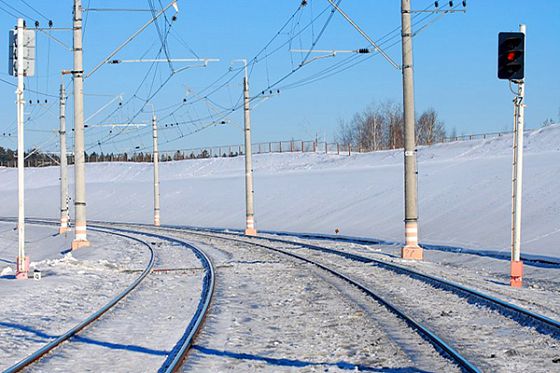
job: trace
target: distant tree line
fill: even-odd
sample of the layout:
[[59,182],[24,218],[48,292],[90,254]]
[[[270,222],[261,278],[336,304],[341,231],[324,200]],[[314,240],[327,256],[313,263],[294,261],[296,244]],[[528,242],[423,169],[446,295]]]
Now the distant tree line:
[[[153,162],[153,157],[151,153],[138,152],[130,154],[126,152],[117,154],[113,153],[98,153],[94,151],[90,153],[84,152],[86,162]],[[38,149],[31,149],[25,153],[25,165],[28,167],[35,167],[57,165],[60,163],[60,156],[57,154],[43,152]],[[175,160],[194,159],[217,157],[234,157],[243,153],[238,152],[231,152],[220,154],[212,154],[211,150],[205,150],[196,154],[193,152],[186,154],[178,150],[173,155],[167,154],[161,154],[159,159],[163,162]],[[0,166],[4,166],[15,167],[17,163],[17,152],[11,149],[0,147]],[[68,155],[67,160],[69,165],[74,163],[74,155]]]
[[[391,101],[386,101],[381,103],[369,105],[364,111],[357,113],[348,121],[340,120],[336,137],[337,141],[365,151],[371,151],[387,149],[404,148],[404,125],[403,110],[401,105]],[[437,113],[433,108],[429,108],[418,116],[415,125],[416,143],[420,145],[429,145],[444,141],[446,137],[446,131],[444,123],[438,117]]]
[[[32,165],[34,166],[48,164],[54,164],[59,162],[59,158],[46,153],[41,152],[37,149],[31,149],[24,153],[26,165]],[[17,152],[11,149],[8,149],[0,146],[0,165],[15,165],[17,161]]]

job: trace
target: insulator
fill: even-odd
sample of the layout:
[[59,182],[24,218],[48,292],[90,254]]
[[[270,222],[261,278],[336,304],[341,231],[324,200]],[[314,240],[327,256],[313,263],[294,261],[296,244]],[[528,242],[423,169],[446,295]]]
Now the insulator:
[[466,7],[467,6],[467,2],[468,1],[464,0],[462,2],[463,7]]
[[35,23],[34,23],[36,28],[40,27],[39,26],[39,21],[35,21]]
[[49,27],[53,27],[53,21],[51,20],[49,20],[48,25]]
[[453,1],[449,1],[449,6],[452,7],[453,7]]
[[371,53],[369,52],[371,51],[367,48],[360,48],[359,50],[358,48],[358,53],[363,54]]
[[438,8],[439,7],[439,3],[440,2],[436,1],[434,3],[435,8]]
[[183,102],[184,104],[187,100],[185,97],[183,100]]

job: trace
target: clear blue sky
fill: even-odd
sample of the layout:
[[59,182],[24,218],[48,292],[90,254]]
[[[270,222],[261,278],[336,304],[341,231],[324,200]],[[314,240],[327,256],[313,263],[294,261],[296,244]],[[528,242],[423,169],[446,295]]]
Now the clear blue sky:
[[[309,0],[308,5],[298,11],[300,1],[224,0],[220,1],[180,0],[177,20],[172,22],[173,9],[167,13],[172,29],[166,38],[168,24],[162,20],[157,30],[153,25],[114,57],[119,59],[166,58],[165,53],[158,53],[162,45],[160,35],[164,37],[170,58],[220,58],[204,68],[191,68],[176,72],[169,80],[171,69],[167,63],[106,65],[84,82],[86,119],[106,105],[105,109],[90,119],[86,137],[89,151],[117,152],[150,147],[150,128],[94,127],[99,124],[149,122],[153,106],[145,105],[147,98],[157,92],[151,100],[160,119],[162,149],[168,150],[242,143],[242,113],[239,107],[242,85],[241,64],[230,65],[234,59],[259,57],[251,67],[251,97],[273,85],[274,95],[253,100],[253,138],[255,142],[289,139],[334,138],[339,120],[347,120],[373,102],[386,100],[401,101],[401,74],[381,57],[340,53],[335,57],[314,60],[289,75],[303,61],[304,53],[291,53],[290,49],[310,49],[314,40],[318,40],[314,49],[351,50],[369,45],[337,12],[320,34],[330,14],[327,0]],[[417,16],[415,29],[429,25],[414,38],[416,112],[434,107],[448,128],[464,134],[509,130],[512,126],[512,96],[506,82],[496,78],[497,33],[501,31],[516,31],[520,22],[527,25],[526,83],[527,127],[538,128],[545,119],[560,120],[560,76],[554,73],[560,58],[560,0],[470,0],[466,12],[425,18],[425,13]],[[58,96],[61,69],[72,67],[72,53],[46,36],[46,32],[37,34],[37,75],[26,80],[26,97],[35,103],[26,107],[27,128],[26,147],[38,145],[44,150],[57,150],[56,134],[50,130],[58,128],[58,100],[32,91]],[[150,12],[112,12],[86,11],[84,61],[86,73],[152,16]],[[400,1],[396,0],[341,1],[340,5],[375,41],[388,34],[383,45],[391,57],[400,65],[401,53],[399,41]],[[0,3],[0,23],[5,31],[5,42],[0,50],[0,78],[14,84],[17,80],[7,74],[8,32],[16,23],[15,15],[25,14],[28,26],[33,26],[35,18],[45,27],[51,18],[55,27],[71,27],[72,1],[13,0]],[[15,98],[13,86],[0,81],[0,145],[15,148]],[[115,8],[150,9],[150,3],[158,10],[168,2],[163,0],[136,1],[83,0],[86,8]],[[51,35],[71,46],[71,33],[51,31]],[[431,8],[432,1],[412,0],[413,9]],[[68,126],[72,126],[72,97],[67,104]],[[195,64],[173,63],[175,71]],[[227,124],[211,126],[222,118]],[[114,98],[122,93],[122,105]],[[64,79],[71,93],[70,79]],[[313,53],[307,60],[322,55]]]

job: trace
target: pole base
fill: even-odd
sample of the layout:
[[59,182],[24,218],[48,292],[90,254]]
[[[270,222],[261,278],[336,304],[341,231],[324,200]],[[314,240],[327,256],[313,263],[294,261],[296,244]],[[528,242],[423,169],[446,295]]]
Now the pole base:
[[[16,279],[23,280],[24,280],[28,279],[28,275],[30,263],[30,259],[29,256],[25,256],[24,258],[20,257],[16,257]],[[24,270],[20,271],[20,264],[23,260],[23,269]]]
[[252,228],[246,228],[245,231],[245,235],[252,236],[256,236],[257,234],[257,233],[256,229]]
[[401,249],[401,257],[402,259],[411,260],[423,260],[423,250],[421,247],[417,246],[406,246]]
[[70,231],[70,228],[68,227],[59,227],[59,234],[63,234]]
[[71,250],[76,250],[80,248],[89,247],[90,245],[90,241],[86,240],[73,240],[71,244]]
[[510,286],[516,288],[521,288],[522,286],[523,268],[523,262],[521,261],[511,261],[510,270]]

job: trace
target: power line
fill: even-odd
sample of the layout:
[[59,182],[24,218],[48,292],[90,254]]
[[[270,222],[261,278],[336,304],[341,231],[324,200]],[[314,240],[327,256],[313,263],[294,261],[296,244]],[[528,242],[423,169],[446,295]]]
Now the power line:
[[28,3],[26,0],[20,0],[20,1],[37,14],[42,17],[47,21],[49,21],[52,19],[48,17],[44,15],[45,14],[39,11]]

